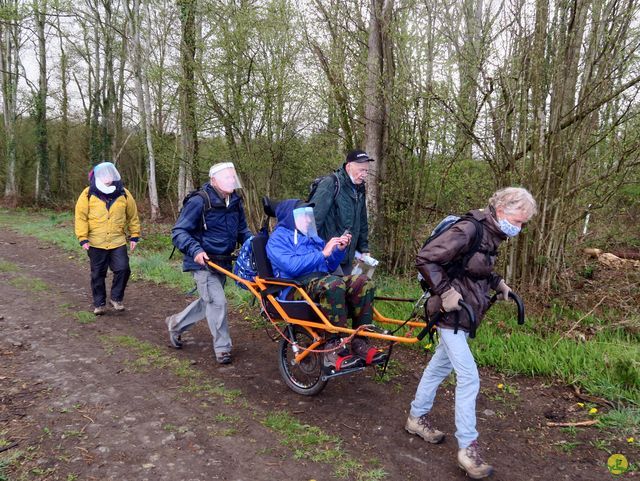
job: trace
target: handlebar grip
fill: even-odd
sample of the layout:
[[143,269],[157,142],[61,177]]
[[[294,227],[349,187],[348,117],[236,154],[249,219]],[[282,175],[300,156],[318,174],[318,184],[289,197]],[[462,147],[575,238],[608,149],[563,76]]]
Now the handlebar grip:
[[518,325],[523,325],[525,321],[525,311],[523,302],[521,298],[516,294],[512,291],[509,292],[509,297],[516,303],[518,312]]
[[458,304],[462,307],[462,309],[466,311],[469,320],[471,325],[475,326],[476,324],[476,320],[475,315],[469,304],[468,304],[461,300]]
[[[476,320],[474,312],[468,304],[461,300],[458,304],[461,306],[462,310],[466,311],[471,326],[470,335],[472,338],[475,337]],[[431,321],[417,336],[418,340],[421,340],[429,333],[431,326],[436,325],[443,313],[440,311],[432,315]]]
[[417,336],[417,339],[421,341],[430,331],[433,326],[435,326],[440,319],[442,315],[442,313],[440,312],[436,312],[431,318],[431,319],[427,326],[425,326]]
[[[517,304],[518,318],[518,322],[517,320],[518,325],[523,325],[525,321],[525,313],[524,304],[521,298],[516,294],[512,291],[509,291],[509,298],[513,300]],[[489,302],[489,308],[496,302],[498,294],[496,292],[491,298]]]

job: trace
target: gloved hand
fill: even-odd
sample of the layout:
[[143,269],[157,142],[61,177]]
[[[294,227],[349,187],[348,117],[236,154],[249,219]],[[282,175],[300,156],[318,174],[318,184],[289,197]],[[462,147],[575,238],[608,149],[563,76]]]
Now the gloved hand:
[[513,291],[512,290],[504,281],[505,280],[501,280],[497,287],[495,289],[498,294],[497,299],[500,300],[509,300],[509,292]]
[[449,312],[456,311],[461,309],[459,302],[462,298],[461,294],[453,288],[450,288],[441,295],[442,307],[445,312]]

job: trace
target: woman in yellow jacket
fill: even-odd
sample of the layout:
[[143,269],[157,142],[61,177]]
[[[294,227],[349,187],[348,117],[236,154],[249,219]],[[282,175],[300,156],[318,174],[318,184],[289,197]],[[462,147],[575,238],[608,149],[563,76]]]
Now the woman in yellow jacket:
[[126,286],[131,273],[127,251],[127,236],[132,253],[140,237],[140,224],[135,200],[129,191],[123,186],[119,172],[111,162],[105,162],[95,166],[89,176],[91,185],[84,189],[77,201],[75,209],[75,233],[81,245],[88,253],[91,269],[91,282],[94,310],[94,314],[99,315],[106,313],[106,291],[105,280],[108,268],[112,269],[113,277],[109,302],[116,311],[124,311],[123,299]]

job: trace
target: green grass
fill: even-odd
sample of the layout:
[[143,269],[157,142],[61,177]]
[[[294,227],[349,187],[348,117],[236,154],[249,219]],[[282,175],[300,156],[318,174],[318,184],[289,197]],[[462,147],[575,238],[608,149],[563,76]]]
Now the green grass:
[[263,422],[264,425],[280,434],[282,444],[294,450],[294,458],[299,459],[309,459],[316,462],[323,462],[332,463],[334,467],[334,475],[341,479],[356,479],[360,481],[373,481],[385,479],[386,474],[382,468],[365,471],[362,463],[348,456],[342,447],[342,441],[335,435],[326,433],[317,427],[301,423],[289,413],[282,411],[275,411],[267,414]]
[[11,481],[12,479],[9,475],[9,469],[13,466],[17,465],[20,461],[23,456],[23,452],[18,450],[12,450],[0,454],[0,481]]
[[97,318],[96,315],[91,312],[87,311],[78,311],[74,313],[74,315],[78,323],[83,324],[90,324],[95,322]]
[[545,321],[530,320],[527,326],[515,326],[513,322],[493,315],[480,329],[475,342],[471,343],[476,360],[480,366],[491,366],[499,371],[511,374],[541,375],[554,377],[567,383],[579,385],[588,391],[613,401],[636,405],[640,404],[640,346],[637,337],[620,330],[601,330],[585,343],[563,337],[555,331],[545,335],[536,332],[532,324]]
[[18,266],[16,264],[0,259],[0,272],[15,272],[18,270]]
[[43,292],[48,290],[49,286],[43,281],[39,279],[23,276],[20,276],[9,279],[8,283],[13,286],[21,290],[37,292]]

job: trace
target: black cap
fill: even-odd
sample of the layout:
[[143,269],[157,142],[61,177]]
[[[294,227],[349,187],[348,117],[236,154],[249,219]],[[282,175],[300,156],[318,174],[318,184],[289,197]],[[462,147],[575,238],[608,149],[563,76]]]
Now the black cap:
[[375,159],[370,158],[367,153],[361,150],[352,150],[347,154],[345,163],[354,162],[358,163],[371,162]]

